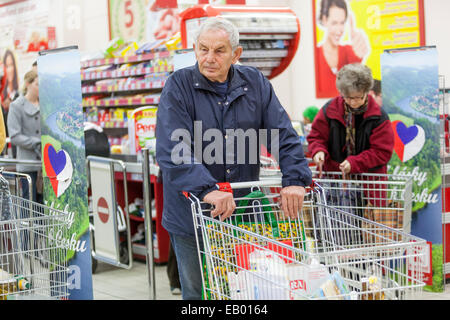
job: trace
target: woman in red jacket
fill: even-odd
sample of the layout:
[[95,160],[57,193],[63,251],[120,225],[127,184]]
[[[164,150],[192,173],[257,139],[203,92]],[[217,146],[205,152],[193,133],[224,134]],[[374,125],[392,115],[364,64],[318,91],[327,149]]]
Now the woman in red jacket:
[[[387,174],[387,164],[391,158],[394,146],[394,133],[388,115],[375,101],[369,92],[373,84],[372,72],[368,67],[361,64],[349,64],[342,68],[337,75],[336,85],[341,95],[331,100],[319,111],[312,125],[311,131],[307,138],[309,151],[320,172],[324,171],[331,172],[341,172],[345,178],[348,174],[363,173],[372,173]],[[385,205],[384,200],[380,202],[379,199],[386,199],[385,191],[382,186],[379,191],[372,190],[365,196],[372,200],[372,204]],[[372,176],[366,180],[385,180],[385,177]]]
[[388,163],[392,156],[394,144],[394,135],[390,120],[385,112],[368,93],[372,87],[373,81],[371,69],[361,64],[350,64],[343,67],[337,75],[336,85],[341,95],[329,101],[318,113],[313,123],[311,132],[307,138],[309,150],[317,166],[325,171],[341,171],[345,174],[354,173],[386,173]]

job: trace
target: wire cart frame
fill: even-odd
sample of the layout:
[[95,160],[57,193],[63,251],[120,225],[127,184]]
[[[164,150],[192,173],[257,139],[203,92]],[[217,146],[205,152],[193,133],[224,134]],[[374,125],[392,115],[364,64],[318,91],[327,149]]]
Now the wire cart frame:
[[[302,210],[298,219],[285,218],[279,206],[279,194],[269,191],[281,187],[281,179],[254,182],[230,184],[232,190],[251,190],[250,196],[235,198],[237,207],[233,215],[224,222],[210,216],[211,206],[200,202],[195,196],[190,195],[191,205],[199,253],[199,260],[202,267],[203,295],[204,299],[239,299],[243,300],[274,299],[335,299],[356,300],[411,299],[419,298],[424,285],[422,272],[424,267],[426,241],[348,212],[327,205],[326,192],[318,184],[308,189]],[[303,224],[304,220],[310,220],[310,224]]]
[[68,274],[67,257],[67,244],[70,216],[59,210],[25,199],[10,194],[7,181],[0,174],[0,300],[37,300],[56,299],[65,300],[69,297],[67,278]]
[[[343,175],[342,172],[319,172],[312,170],[314,179],[326,192],[328,204],[338,209],[353,213],[368,219],[385,225],[389,227],[409,233],[411,232],[412,207],[412,191],[413,179],[411,176],[407,176],[388,174],[376,174],[366,173]],[[268,161],[264,162],[261,158],[261,169],[260,178],[264,180],[281,177],[281,173],[275,164]]]

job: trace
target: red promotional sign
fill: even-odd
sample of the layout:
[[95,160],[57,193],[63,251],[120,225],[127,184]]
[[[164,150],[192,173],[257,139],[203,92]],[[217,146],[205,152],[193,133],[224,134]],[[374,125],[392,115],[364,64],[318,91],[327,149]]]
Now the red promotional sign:
[[109,209],[107,201],[102,197],[100,197],[98,201],[97,208],[98,215],[100,219],[103,223],[107,223],[109,218]]
[[[423,247],[419,247],[419,246],[411,248],[409,253],[410,257],[408,260],[408,265],[409,275],[419,279],[422,278],[426,285],[433,286],[432,257],[432,243],[427,241],[427,246]],[[415,274],[419,272],[419,273],[423,273],[421,277]]]

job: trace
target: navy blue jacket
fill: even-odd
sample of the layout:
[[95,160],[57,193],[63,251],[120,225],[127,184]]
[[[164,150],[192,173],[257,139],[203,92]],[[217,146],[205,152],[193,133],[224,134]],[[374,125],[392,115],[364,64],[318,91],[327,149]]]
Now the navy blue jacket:
[[[270,153],[270,143],[271,129],[279,129],[279,162],[282,173],[282,187],[293,185],[306,186],[311,184],[311,172],[308,167],[298,135],[294,129],[288,116],[275,94],[271,84],[256,68],[237,65],[232,65],[228,75],[229,83],[228,92],[225,99],[214,90],[210,83],[200,72],[197,65],[176,71],[168,79],[162,92],[157,114],[156,137],[156,160],[162,172],[164,200],[163,211],[163,225],[167,231],[183,236],[194,236],[194,231],[190,204],[190,200],[183,195],[183,191],[193,194],[201,200],[208,193],[217,189],[216,182],[239,182],[259,180],[259,150],[255,156],[257,162],[252,161],[250,150],[255,146],[245,143],[245,162],[239,161],[236,143],[238,139],[231,139],[235,146],[234,158],[215,163],[208,163],[204,158],[200,164],[198,155],[194,149],[194,121],[200,121],[202,130],[196,137],[202,137],[206,130],[214,128],[221,130],[224,150],[230,142],[230,137],[226,135],[228,129],[258,130],[267,128],[268,136],[268,149]],[[185,157],[185,163],[173,163],[171,156],[174,149],[176,154]],[[180,152],[182,139],[191,149],[191,154]],[[191,140],[179,137],[177,129],[183,129],[189,136]],[[203,141],[201,153],[208,147],[209,141]]]

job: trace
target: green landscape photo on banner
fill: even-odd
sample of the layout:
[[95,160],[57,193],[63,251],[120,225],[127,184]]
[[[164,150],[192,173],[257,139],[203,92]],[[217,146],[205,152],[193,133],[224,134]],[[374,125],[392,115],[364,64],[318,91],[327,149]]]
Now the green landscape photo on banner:
[[78,50],[71,49],[46,52],[47,53],[38,57],[39,89],[41,116],[42,148],[42,163],[44,182],[44,201],[47,206],[63,211],[71,217],[67,239],[56,239],[68,249],[67,260],[69,268],[68,280],[69,300],[92,300],[92,276],[87,189],[87,178],[85,158],[84,119],[82,107],[80,64],[80,55]]
[[383,107],[390,117],[395,138],[394,152],[388,167],[388,173],[403,176],[413,176],[412,196],[411,234],[426,240],[432,248],[432,260],[427,262],[424,272],[427,285],[426,289],[433,291],[442,291],[444,287],[443,268],[442,201],[442,190],[440,131],[440,108],[438,58],[437,50],[433,46],[400,50],[387,51],[381,55]]

